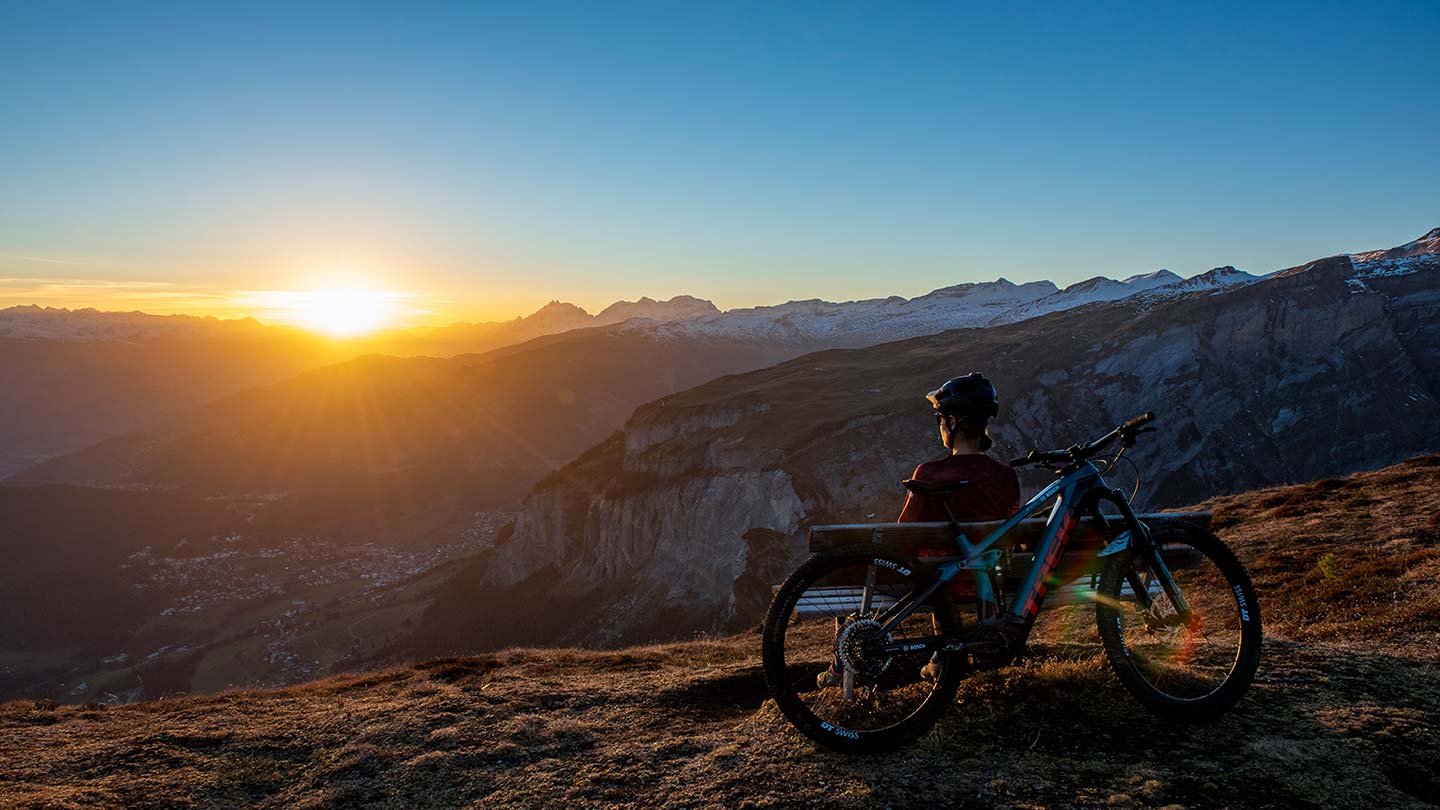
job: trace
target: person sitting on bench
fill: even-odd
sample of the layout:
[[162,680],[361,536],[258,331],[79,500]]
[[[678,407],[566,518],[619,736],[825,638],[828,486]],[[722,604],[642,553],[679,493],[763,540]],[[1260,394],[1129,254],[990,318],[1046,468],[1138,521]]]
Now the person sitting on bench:
[[[933,407],[942,442],[949,453],[941,459],[920,464],[905,485],[909,492],[897,522],[986,521],[1007,519],[1018,512],[1021,504],[1018,478],[1013,468],[985,454],[993,444],[986,431],[989,420],[998,414],[998,395],[994,385],[982,374],[975,372],[949,380],[926,396]],[[955,578],[945,586],[952,600],[961,603],[974,600],[974,586],[964,578]],[[832,661],[830,668],[816,676],[817,688],[842,686],[843,676]],[[920,671],[921,678],[932,680],[939,676],[938,652]],[[919,557],[954,555],[954,548],[919,550]]]
[[919,464],[907,485],[909,492],[897,522],[945,521],[951,517],[959,522],[1004,520],[1017,513],[1021,504],[1018,478],[1013,468],[985,454],[993,443],[987,433],[988,421],[998,414],[998,395],[994,385],[982,374],[973,372],[964,376],[951,379],[926,396],[933,407],[942,443],[949,452],[944,458]]
[[[1021,504],[1018,478],[1012,466],[987,456],[986,451],[994,444],[987,433],[988,421],[999,413],[998,394],[994,386],[983,374],[973,372],[964,376],[951,379],[926,396],[933,407],[942,443],[950,453],[940,459],[920,464],[905,485],[909,492],[897,522],[952,521],[960,522],[1005,520],[1017,513]],[[966,604],[974,599],[974,585],[963,577],[946,584],[951,600]],[[939,675],[939,659],[935,657],[921,669],[921,677],[931,681]],[[954,553],[954,549],[932,549],[919,552],[921,556],[943,556]]]

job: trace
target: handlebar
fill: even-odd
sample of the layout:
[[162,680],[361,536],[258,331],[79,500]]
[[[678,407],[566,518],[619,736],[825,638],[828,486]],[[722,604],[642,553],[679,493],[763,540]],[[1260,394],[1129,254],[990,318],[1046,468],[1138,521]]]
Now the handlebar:
[[1134,418],[1117,428],[1117,431],[1123,432],[1128,431],[1135,431],[1147,424],[1156,420],[1156,415],[1152,412],[1147,412]]
[[1152,412],[1147,412],[1126,422],[1098,439],[1084,445],[1075,445],[1065,450],[1032,451],[1024,457],[1014,459],[1010,462],[1012,467],[1040,464],[1048,465],[1077,463],[1095,455],[1119,437],[1124,447],[1132,447],[1139,433],[1152,431],[1155,429],[1143,427],[1157,419]]

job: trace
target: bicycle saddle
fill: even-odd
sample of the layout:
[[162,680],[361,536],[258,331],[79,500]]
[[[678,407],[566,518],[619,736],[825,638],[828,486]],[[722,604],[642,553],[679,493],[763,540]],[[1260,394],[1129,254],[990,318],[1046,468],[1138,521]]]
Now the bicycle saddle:
[[948,481],[921,481],[912,478],[901,481],[904,487],[911,492],[922,495],[942,498],[952,493],[962,487],[970,485],[970,481],[966,480]]

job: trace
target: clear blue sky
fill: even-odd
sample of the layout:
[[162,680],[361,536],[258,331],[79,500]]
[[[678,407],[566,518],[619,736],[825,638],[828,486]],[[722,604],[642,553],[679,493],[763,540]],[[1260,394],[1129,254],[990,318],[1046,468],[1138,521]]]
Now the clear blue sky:
[[728,307],[807,297],[909,296],[962,280],[1050,278],[1063,285],[1098,273],[1119,276],[1166,267],[1188,276],[1225,263],[1262,273],[1322,255],[1395,245],[1440,224],[1440,46],[1440,3],[1171,4],[835,3],[336,4],[7,2],[0,25],[0,279],[0,304],[19,303],[38,279],[142,289],[209,291],[283,289],[331,267],[357,267],[388,285],[424,293],[436,311],[507,317],[557,297],[594,309],[615,298],[693,293]]

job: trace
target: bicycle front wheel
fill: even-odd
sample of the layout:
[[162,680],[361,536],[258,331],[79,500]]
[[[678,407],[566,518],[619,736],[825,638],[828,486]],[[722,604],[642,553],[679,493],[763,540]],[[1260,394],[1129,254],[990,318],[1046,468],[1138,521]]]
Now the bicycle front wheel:
[[762,649],[765,676],[778,708],[800,732],[827,747],[847,753],[875,753],[896,748],[927,732],[954,698],[962,673],[962,663],[955,655],[932,655],[921,643],[911,652],[886,653],[879,650],[913,639],[957,633],[959,626],[953,607],[938,589],[901,623],[886,630],[882,624],[885,611],[935,581],[935,573],[919,561],[878,547],[860,548],[817,555],[798,568],[778,590],[765,621]]
[[1157,521],[1151,528],[1152,540],[1178,594],[1166,589],[1156,563],[1132,548],[1108,558],[1097,589],[1097,626],[1111,666],[1125,687],[1155,714],[1192,722],[1211,720],[1238,702],[1250,685],[1258,667],[1262,637],[1259,605],[1248,573],[1235,555],[1215,536],[1197,526],[1174,521]]

